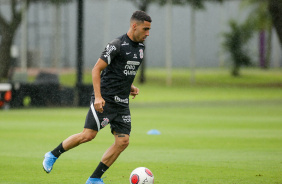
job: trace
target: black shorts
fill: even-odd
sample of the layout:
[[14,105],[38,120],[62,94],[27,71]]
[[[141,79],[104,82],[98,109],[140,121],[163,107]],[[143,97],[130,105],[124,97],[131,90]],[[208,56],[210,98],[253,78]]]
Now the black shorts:
[[99,131],[103,128],[109,124],[110,124],[112,133],[114,131],[118,133],[122,133],[130,135],[131,129],[131,117],[129,107],[120,107],[116,105],[112,104],[106,102],[104,107],[102,108],[104,109],[103,113],[100,113],[95,110],[93,102],[92,101],[88,112],[88,113],[86,117],[84,128],[92,129],[98,131]]

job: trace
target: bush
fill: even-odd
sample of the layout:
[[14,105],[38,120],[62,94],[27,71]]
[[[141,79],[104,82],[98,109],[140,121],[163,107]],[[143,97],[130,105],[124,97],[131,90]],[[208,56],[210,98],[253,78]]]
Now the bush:
[[253,35],[253,30],[251,26],[247,23],[241,24],[241,25],[234,20],[229,21],[229,25],[231,29],[231,31],[227,33],[224,33],[223,37],[224,35],[225,40],[223,44],[224,48],[230,53],[232,61],[233,61],[232,74],[234,76],[239,76],[239,73],[240,67],[244,65],[247,66],[251,65],[251,59],[245,46]]

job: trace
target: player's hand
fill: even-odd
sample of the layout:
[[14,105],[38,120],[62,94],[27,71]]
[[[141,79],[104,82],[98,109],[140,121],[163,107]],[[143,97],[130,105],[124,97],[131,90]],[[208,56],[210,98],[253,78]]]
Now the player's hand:
[[105,105],[105,100],[101,97],[97,98],[95,97],[94,107],[96,111],[100,112],[98,113],[103,113],[103,108]]
[[132,86],[131,89],[130,95],[134,97],[132,97],[133,100],[136,96],[137,95],[139,94],[139,88],[138,88],[134,86]]

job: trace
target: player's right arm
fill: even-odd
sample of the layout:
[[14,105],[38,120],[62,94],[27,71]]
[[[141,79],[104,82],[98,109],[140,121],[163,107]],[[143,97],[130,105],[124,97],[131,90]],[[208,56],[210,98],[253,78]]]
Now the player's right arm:
[[97,62],[93,68],[92,71],[92,78],[93,86],[94,90],[95,98],[94,106],[95,110],[101,113],[103,112],[103,106],[105,105],[105,101],[102,97],[101,92],[101,72],[106,68],[108,64],[103,60],[100,57]]
[[100,57],[92,70],[92,76],[93,86],[94,90],[95,98],[94,106],[95,110],[101,113],[103,112],[103,106],[105,105],[105,101],[102,97],[101,92],[101,73],[107,66],[111,64],[112,61],[118,53],[119,51],[120,40],[119,39],[115,39],[106,46]]

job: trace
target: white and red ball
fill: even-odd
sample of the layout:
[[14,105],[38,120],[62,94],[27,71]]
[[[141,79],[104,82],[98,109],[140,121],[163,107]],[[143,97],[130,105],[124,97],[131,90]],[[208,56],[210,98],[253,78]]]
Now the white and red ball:
[[131,174],[129,180],[130,178],[130,184],[153,184],[154,182],[154,176],[153,174],[148,168],[144,167],[139,167],[135,169],[134,169]]

